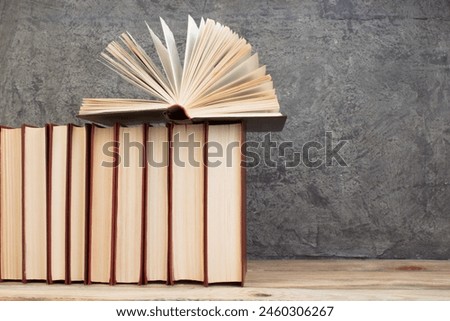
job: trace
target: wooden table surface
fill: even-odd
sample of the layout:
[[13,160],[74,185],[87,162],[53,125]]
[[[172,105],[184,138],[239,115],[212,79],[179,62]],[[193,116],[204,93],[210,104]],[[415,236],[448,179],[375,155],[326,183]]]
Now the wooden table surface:
[[248,272],[245,287],[216,285],[206,287],[196,284],[178,284],[174,286],[168,286],[161,284],[151,284],[146,286],[128,285],[109,286],[105,285],[92,285],[88,286],[77,284],[72,285],[36,283],[23,284],[15,282],[0,282],[0,300],[304,300],[450,300],[450,261],[410,260],[280,260],[276,261],[248,261]]

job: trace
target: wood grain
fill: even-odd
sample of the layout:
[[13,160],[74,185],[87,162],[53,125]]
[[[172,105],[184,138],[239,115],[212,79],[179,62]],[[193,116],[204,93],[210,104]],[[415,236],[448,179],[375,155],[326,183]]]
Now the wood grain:
[[248,265],[247,281],[244,287],[217,285],[206,287],[200,284],[178,284],[171,286],[160,284],[150,284],[145,286],[129,285],[91,285],[87,286],[79,284],[66,285],[60,284],[47,285],[42,283],[30,283],[25,285],[17,282],[4,282],[0,284],[0,300],[450,300],[450,261],[385,260],[286,260],[284,261],[250,261]]

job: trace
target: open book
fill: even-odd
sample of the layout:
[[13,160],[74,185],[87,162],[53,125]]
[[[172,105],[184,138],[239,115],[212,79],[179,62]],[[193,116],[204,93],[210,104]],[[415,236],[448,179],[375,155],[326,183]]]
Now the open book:
[[187,33],[186,48],[182,65],[173,34],[162,18],[161,22],[166,46],[147,25],[162,67],[163,72],[138,44],[129,33],[123,33],[120,38],[121,42],[112,41],[101,55],[103,62],[125,79],[145,91],[157,100],[110,98],[84,99],[78,117],[111,126],[115,121],[129,124],[138,123],[144,120],[155,121],[167,119],[180,122],[186,121],[223,120],[245,120],[256,123],[269,118],[273,124],[268,129],[282,128],[286,117],[281,114],[271,77],[266,72],[266,66],[260,66],[257,53],[252,54],[251,46],[247,41],[225,26],[210,19],[201,19],[199,26],[189,15]]

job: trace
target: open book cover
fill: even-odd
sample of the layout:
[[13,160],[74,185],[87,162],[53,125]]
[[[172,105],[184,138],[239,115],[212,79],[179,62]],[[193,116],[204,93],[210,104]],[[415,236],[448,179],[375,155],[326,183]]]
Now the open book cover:
[[84,119],[105,125],[111,125],[117,122],[130,125],[145,122],[157,122],[169,120],[175,122],[230,121],[245,121],[248,132],[261,130],[276,131],[283,129],[286,117],[280,113],[280,108],[271,77],[266,71],[266,67],[259,64],[258,53],[252,53],[251,44],[227,27],[210,19],[205,20],[202,18],[199,25],[189,16],[187,31],[186,46],[183,63],[178,52],[174,35],[162,18],[161,21],[165,43],[147,26],[161,64],[162,70],[132,37],[129,33],[123,33],[120,37],[120,42],[112,41],[101,55],[102,61],[126,80],[148,93],[154,100],[114,98],[87,98],[83,100],[78,117]]

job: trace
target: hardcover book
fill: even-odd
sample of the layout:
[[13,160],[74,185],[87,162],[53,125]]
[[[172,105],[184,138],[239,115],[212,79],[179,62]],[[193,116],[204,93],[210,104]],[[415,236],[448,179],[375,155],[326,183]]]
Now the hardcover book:
[[280,113],[280,108],[271,77],[266,71],[266,67],[259,64],[258,53],[252,53],[251,45],[244,39],[225,26],[210,19],[201,19],[199,26],[189,15],[183,65],[180,58],[173,33],[162,18],[161,21],[166,47],[148,25],[149,32],[162,66],[163,72],[158,66],[129,33],[123,33],[120,38],[120,42],[112,41],[101,55],[103,62],[129,82],[148,93],[154,100],[107,98],[84,99],[77,117],[106,125],[112,125],[117,122],[128,124],[168,120],[176,122],[201,122],[213,119],[217,121],[244,121],[248,131],[273,130],[282,130],[286,117]]

